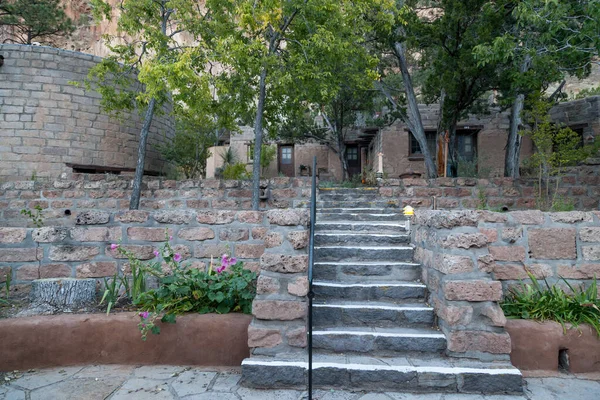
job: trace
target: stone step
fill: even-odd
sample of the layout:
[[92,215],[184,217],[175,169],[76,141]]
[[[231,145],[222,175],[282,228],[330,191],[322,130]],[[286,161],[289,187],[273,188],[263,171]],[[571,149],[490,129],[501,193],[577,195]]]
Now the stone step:
[[382,207],[376,208],[371,207],[355,208],[341,208],[321,208],[316,211],[323,213],[339,213],[343,214],[366,213],[377,213],[396,212],[400,213],[400,210],[393,208],[386,208]]
[[319,187],[319,194],[346,193],[378,193],[379,189],[378,187],[373,186],[371,187],[358,187],[354,188],[336,187],[330,187],[326,188],[322,187]]
[[[453,359],[438,356],[400,357],[375,357],[352,355],[332,355],[315,352],[313,356],[313,381],[315,386],[323,388],[339,388],[380,392],[385,391],[465,393],[502,394],[523,394],[523,380],[520,371],[508,363],[484,362],[465,359]],[[247,386],[259,388],[275,388],[296,387],[305,389],[307,382],[307,355],[292,355],[288,357],[253,357],[242,361],[242,383]]]
[[317,200],[324,201],[350,201],[361,202],[365,201],[367,202],[371,201],[375,201],[382,200],[378,193],[348,193],[340,194],[336,193],[330,194],[326,194],[320,193]]
[[425,326],[432,326],[434,322],[434,313],[433,308],[428,306],[423,302],[419,302],[413,301],[409,303],[375,302],[361,301],[334,300],[326,303],[319,301],[313,305],[313,326],[318,327],[348,326],[363,327],[392,327]]
[[339,353],[367,353],[372,356],[376,355],[383,356],[394,356],[418,353],[437,353],[442,354],[446,349],[446,338],[444,334],[436,330],[424,328],[419,329],[411,328],[363,328],[337,327],[333,328],[317,329],[313,330],[313,348]]
[[388,280],[393,281],[413,281],[421,278],[421,269],[420,264],[407,262],[376,262],[314,262],[313,276],[315,280],[324,280],[340,282],[349,282],[354,283],[368,281]]
[[404,214],[396,212],[366,213],[329,213],[319,212],[316,217],[316,221],[391,221],[404,221],[405,219]]
[[383,234],[394,233],[406,233],[406,222],[399,221],[391,222],[383,222],[385,221],[378,222],[342,221],[321,221],[317,218],[315,225],[315,231],[330,231],[361,232],[366,232]]
[[313,281],[313,289],[317,301],[321,301],[333,299],[349,299],[357,301],[392,301],[412,299],[425,299],[427,292],[426,285],[415,282],[373,282],[345,283],[326,281]]
[[315,246],[315,260],[319,262],[328,261],[375,261],[379,260],[384,261],[412,261],[414,250],[413,246],[407,245],[405,246]]
[[318,199],[316,205],[317,209],[330,208],[393,208],[400,209],[402,205],[400,200],[396,199],[385,200],[377,199],[366,201],[358,201],[354,199],[348,199],[343,201],[325,200]]
[[328,233],[319,232],[315,233],[315,246],[330,245],[388,245],[403,244],[405,245],[410,242],[410,235],[406,234],[386,234],[364,233],[355,233],[342,231],[344,232],[326,232]]

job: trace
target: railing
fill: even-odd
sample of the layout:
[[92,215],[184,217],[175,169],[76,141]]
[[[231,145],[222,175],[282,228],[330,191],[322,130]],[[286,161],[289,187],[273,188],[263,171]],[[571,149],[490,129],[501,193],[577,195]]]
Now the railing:
[[316,171],[317,159],[315,155],[313,159],[311,192],[310,213],[310,228],[309,245],[308,278],[309,287],[308,296],[308,375],[308,400],[312,400],[312,358],[313,316],[313,300],[314,296],[313,287],[313,275],[314,253],[314,236],[316,217]]

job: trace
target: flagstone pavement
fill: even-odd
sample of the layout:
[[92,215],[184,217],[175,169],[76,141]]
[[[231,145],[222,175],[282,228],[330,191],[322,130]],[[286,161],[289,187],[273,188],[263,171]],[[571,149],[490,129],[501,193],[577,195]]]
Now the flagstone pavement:
[[[292,390],[256,390],[239,386],[240,376],[240,369],[208,369],[177,366],[157,366],[95,365],[90,366],[54,368],[22,372],[16,371],[4,375],[0,387],[0,400],[95,400],[99,399],[116,400],[298,400],[307,399],[306,391]],[[355,392],[339,390],[316,390],[313,394],[313,400],[565,400],[569,399],[586,400],[600,400],[600,374],[576,375],[556,374],[550,377],[526,377],[526,388],[523,396],[454,394],[417,394],[390,392],[382,393]]]

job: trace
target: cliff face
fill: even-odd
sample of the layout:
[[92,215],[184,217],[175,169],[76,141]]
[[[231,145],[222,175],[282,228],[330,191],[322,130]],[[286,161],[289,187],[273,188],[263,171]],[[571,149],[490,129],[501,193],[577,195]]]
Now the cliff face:
[[113,6],[113,16],[111,21],[104,20],[99,23],[93,20],[88,0],[63,0],[63,5],[68,16],[78,23],[78,28],[70,38],[62,40],[57,46],[68,50],[72,50],[100,56],[105,56],[110,53],[103,38],[103,35],[117,35],[116,21],[118,20],[118,7],[114,7],[119,4],[122,0],[106,0]]

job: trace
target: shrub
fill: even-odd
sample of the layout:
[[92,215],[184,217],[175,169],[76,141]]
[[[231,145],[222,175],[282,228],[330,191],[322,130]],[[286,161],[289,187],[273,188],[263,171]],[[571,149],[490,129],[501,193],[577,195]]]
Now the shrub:
[[244,179],[248,178],[248,174],[245,163],[237,163],[233,164],[229,164],[223,167],[222,174],[223,179],[230,180],[237,180]]
[[600,337],[600,301],[597,297],[597,285],[595,277],[587,289],[574,287],[562,277],[561,279],[573,294],[568,294],[560,287],[556,285],[550,286],[545,280],[545,287],[542,287],[536,278],[528,272],[531,284],[521,283],[520,287],[512,289],[501,305],[506,317],[514,319],[528,319],[540,321],[555,321],[561,324],[565,333],[567,322],[577,328],[581,323],[586,323],[592,326]]

